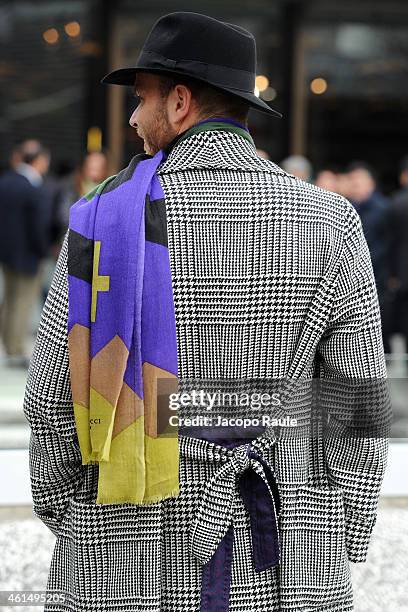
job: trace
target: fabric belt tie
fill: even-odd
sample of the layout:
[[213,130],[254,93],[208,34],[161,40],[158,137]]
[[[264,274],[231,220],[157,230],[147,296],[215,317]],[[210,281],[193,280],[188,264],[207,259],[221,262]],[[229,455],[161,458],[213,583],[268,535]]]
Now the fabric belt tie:
[[229,456],[206,483],[197,503],[196,515],[190,530],[190,553],[204,565],[201,601],[201,610],[207,612],[221,612],[229,610],[229,591],[231,575],[233,540],[233,515],[238,489],[250,517],[253,559],[255,571],[259,572],[278,565],[280,561],[280,549],[278,521],[281,506],[278,488],[273,470],[249,443],[232,448]]

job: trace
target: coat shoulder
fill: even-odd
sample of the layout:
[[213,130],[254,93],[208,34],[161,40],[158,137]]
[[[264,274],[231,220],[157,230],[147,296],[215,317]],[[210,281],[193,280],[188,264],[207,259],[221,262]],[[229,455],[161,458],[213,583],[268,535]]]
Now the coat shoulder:
[[[285,173],[286,175],[283,180],[287,190],[286,199],[289,207],[295,207],[300,215],[311,223],[318,223],[327,224],[337,229],[346,234],[361,225],[360,217],[357,211],[351,202],[345,197],[337,193],[329,191],[291,175]],[[281,178],[271,177],[272,181],[282,182]]]

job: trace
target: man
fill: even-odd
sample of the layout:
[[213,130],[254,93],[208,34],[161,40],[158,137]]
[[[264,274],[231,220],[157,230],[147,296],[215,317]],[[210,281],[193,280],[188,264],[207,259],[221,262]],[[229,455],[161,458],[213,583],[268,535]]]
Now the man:
[[316,174],[314,182],[315,185],[322,188],[336,193],[340,193],[338,179],[338,171],[330,167],[322,167]]
[[[146,196],[146,209],[156,221],[148,227],[154,258],[169,252],[176,319],[180,380],[212,380],[215,385],[239,381],[248,389],[255,378],[264,387],[273,379],[309,384],[315,371],[342,384],[344,393],[352,377],[385,380],[386,374],[376,290],[369,254],[358,216],[348,201],[289,175],[272,162],[259,157],[246,125],[249,107],[273,116],[278,114],[253,94],[256,74],[255,39],[243,28],[195,13],[179,12],[165,15],[154,24],[134,68],[114,71],[103,82],[133,86],[139,102],[129,121],[143,139],[146,155],[136,156],[124,170],[100,188],[98,210],[114,216],[127,192],[137,207],[138,190],[151,163],[167,153]],[[242,427],[235,438],[210,427],[180,435],[180,493],[154,503],[96,503],[103,464],[87,465],[82,434],[78,438],[73,413],[68,362],[74,379],[84,365],[68,359],[67,316],[73,302],[67,298],[68,281],[88,290],[83,262],[69,260],[68,240],[91,244],[71,226],[64,242],[43,315],[26,391],[24,412],[32,427],[30,450],[34,511],[57,537],[47,588],[65,596],[65,603],[46,605],[49,610],[243,611],[317,609],[335,612],[353,609],[349,563],[366,561],[386,459],[387,440],[380,437],[348,440],[338,435],[324,444],[321,437],[306,438],[266,427],[259,436],[244,440]],[[100,257],[98,279],[105,278],[96,306],[96,322],[119,280]],[[329,424],[339,431],[352,428],[332,411]],[[92,194],[73,209],[88,214],[96,201]],[[112,369],[99,384],[116,375],[116,359],[104,359]],[[83,412],[76,384],[73,388],[75,410]],[[300,408],[293,392],[286,395],[286,405]],[[129,484],[120,473],[112,492]],[[312,397],[307,389],[302,405],[310,405]],[[154,278],[154,286],[163,282],[164,271]],[[155,302],[144,313],[148,320]],[[360,308],[362,291],[365,295],[364,308]]]
[[360,216],[366,240],[370,251],[380,306],[383,324],[383,333],[384,349],[387,354],[391,352],[389,341],[389,296],[387,292],[388,274],[388,253],[390,238],[389,232],[390,212],[389,202],[378,190],[373,171],[365,162],[356,161],[349,165],[348,170],[350,199]]
[[0,261],[2,265],[4,277],[4,299],[2,317],[2,337],[6,355],[6,362],[8,366],[29,367],[25,343],[32,309],[40,295],[42,274],[42,263],[47,254],[49,246],[50,204],[47,193],[43,187],[43,178],[48,170],[51,155],[38,141],[30,140],[23,143],[18,149],[14,167],[4,173],[0,178]]
[[79,198],[91,190],[108,177],[108,160],[107,155],[103,152],[96,151],[85,154],[75,170],[66,177],[60,181],[58,198],[56,207],[57,211],[56,216],[58,228],[58,241],[61,243],[69,223],[69,213],[71,205]]
[[408,352],[408,237],[408,155],[401,162],[399,176],[400,189],[394,194],[391,202],[390,217],[390,269],[389,290],[395,294],[394,306],[397,320],[396,327],[403,334],[406,346],[405,351]]
[[281,167],[287,172],[305,181],[310,181],[312,177],[312,166],[309,160],[305,157],[301,155],[291,155],[283,160],[281,163]]

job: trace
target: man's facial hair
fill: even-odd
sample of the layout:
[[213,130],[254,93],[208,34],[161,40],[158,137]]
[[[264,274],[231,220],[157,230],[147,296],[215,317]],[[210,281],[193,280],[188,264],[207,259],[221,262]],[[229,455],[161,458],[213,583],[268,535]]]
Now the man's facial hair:
[[155,116],[151,124],[147,129],[143,131],[143,137],[145,142],[145,146],[151,155],[155,155],[159,150],[165,146],[174,138],[177,133],[171,128],[168,118],[164,101],[162,104],[158,104]]

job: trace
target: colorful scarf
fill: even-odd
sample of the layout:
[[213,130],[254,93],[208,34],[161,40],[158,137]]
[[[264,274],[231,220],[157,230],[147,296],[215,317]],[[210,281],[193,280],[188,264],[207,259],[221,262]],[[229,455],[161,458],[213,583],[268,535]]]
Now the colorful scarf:
[[158,401],[177,391],[178,362],[175,317],[167,236],[166,212],[164,196],[156,171],[175,143],[201,131],[221,129],[238,133],[253,142],[248,130],[233,120],[218,118],[198,123],[178,136],[165,148],[152,157],[144,154],[134,157],[127,168],[107,179],[71,207],[68,240],[68,341],[70,376],[76,426],[83,464],[99,464],[97,504],[120,503],[148,504],[179,495],[179,460],[178,427],[170,424],[168,402]]

